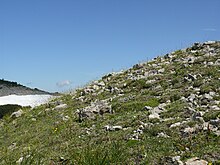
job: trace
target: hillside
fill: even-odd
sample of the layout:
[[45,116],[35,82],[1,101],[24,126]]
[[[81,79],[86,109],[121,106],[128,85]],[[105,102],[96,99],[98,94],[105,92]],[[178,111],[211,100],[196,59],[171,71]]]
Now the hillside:
[[47,92],[37,89],[38,88],[33,89],[26,87],[17,83],[18,82],[13,82],[5,80],[1,79],[3,80],[0,80],[0,98],[1,96],[16,95],[36,95],[49,94],[51,93]]
[[220,41],[210,41],[203,43],[196,43],[191,47],[173,52],[144,63],[137,64],[127,70],[116,73],[111,73],[104,76],[99,80],[95,81],[88,85],[56,99],[45,105],[40,106],[33,109],[25,108],[22,109],[23,114],[17,115],[5,116],[0,122],[0,164],[12,164],[16,163],[21,164],[74,164],[79,165],[83,164],[87,165],[118,164],[162,164],[172,165],[215,164],[220,164]]

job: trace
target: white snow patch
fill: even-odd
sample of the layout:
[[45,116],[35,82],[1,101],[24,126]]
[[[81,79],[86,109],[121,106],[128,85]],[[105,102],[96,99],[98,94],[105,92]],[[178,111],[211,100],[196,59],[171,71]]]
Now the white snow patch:
[[8,95],[10,96],[6,96],[0,97],[0,105],[13,104],[15,104],[23,106],[30,106],[32,107],[39,106],[39,105],[47,103],[49,100],[53,98],[53,96],[49,95]]

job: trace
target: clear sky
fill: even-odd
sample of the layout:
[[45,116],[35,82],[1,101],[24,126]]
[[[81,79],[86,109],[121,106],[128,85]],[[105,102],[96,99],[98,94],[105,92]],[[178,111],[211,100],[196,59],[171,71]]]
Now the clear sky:
[[9,80],[16,81],[22,84],[50,91],[64,91],[68,89],[83,85],[92,80],[100,78],[103,74],[128,68],[136,63],[148,60],[171,51],[189,46],[195,42],[203,42],[209,40],[220,40],[220,0],[0,0],[0,77]]

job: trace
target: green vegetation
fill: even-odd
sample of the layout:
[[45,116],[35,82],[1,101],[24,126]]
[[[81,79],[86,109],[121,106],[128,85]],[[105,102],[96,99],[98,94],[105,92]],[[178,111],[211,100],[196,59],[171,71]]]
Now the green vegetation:
[[0,108],[0,119],[7,115],[10,115],[14,112],[22,108],[21,106],[17,105],[13,105],[7,104],[9,105],[1,105]]
[[[21,164],[25,165],[32,164],[39,164],[52,165],[57,164],[96,165],[125,164],[178,164],[171,158],[179,156],[183,163],[188,159],[193,157],[197,157],[206,161],[212,164],[217,164],[220,160],[220,137],[217,132],[220,131],[218,123],[220,116],[220,99],[219,66],[214,64],[220,56],[220,44],[217,42],[210,46],[196,44],[192,47],[185,50],[179,50],[164,57],[159,57],[149,62],[135,65],[134,67],[123,72],[108,74],[101,79],[73,92],[69,94],[64,94],[45,105],[33,108],[23,108],[24,112],[21,117],[10,119],[10,113],[22,108],[14,105],[0,106],[0,112],[3,117],[0,121],[0,164]],[[208,47],[215,48],[216,55],[207,57],[206,54]],[[65,108],[56,109],[59,104],[66,104]],[[84,116],[85,120],[79,120],[80,115]],[[206,64],[211,61],[210,65]]]
[[2,79],[0,79],[0,85],[7,85],[8,87],[21,86],[21,85],[16,82],[13,82]]
[[204,120],[207,121],[213,120],[219,118],[220,118],[220,110],[216,110],[218,111],[211,111],[204,114]]

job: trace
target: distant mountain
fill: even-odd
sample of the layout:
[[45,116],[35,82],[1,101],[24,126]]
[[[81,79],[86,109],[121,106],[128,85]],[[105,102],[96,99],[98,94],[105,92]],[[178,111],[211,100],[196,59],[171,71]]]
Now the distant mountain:
[[17,82],[8,81],[3,79],[2,79],[0,81],[0,98],[1,96],[16,95],[38,95],[51,94],[53,93],[48,92],[35,88],[33,89],[22,85],[17,83]]

